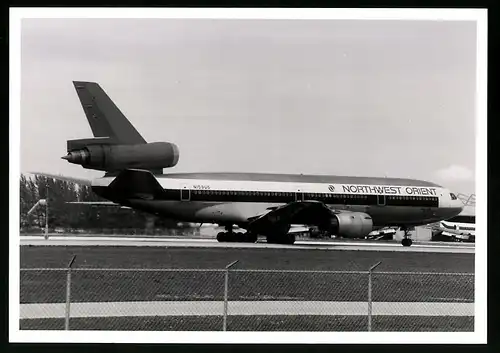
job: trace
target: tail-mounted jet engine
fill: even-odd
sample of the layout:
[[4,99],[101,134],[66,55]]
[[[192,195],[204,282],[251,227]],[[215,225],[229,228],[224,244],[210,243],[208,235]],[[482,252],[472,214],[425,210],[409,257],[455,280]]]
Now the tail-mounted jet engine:
[[334,214],[331,220],[330,229],[331,233],[342,237],[355,238],[363,237],[369,234],[373,229],[373,223],[372,219],[368,214],[359,212],[345,212],[341,213]]
[[142,144],[136,144],[126,145],[114,144],[106,138],[94,138],[96,139],[76,140],[68,141],[68,154],[62,158],[73,164],[78,164],[87,169],[92,169],[105,171],[109,172],[132,168],[151,170],[173,167],[178,163],[179,157],[179,149],[174,143],[158,142]]

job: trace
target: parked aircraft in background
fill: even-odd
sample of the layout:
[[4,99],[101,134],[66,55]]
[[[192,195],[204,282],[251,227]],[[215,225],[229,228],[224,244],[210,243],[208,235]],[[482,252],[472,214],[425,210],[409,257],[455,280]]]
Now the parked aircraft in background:
[[462,214],[446,220],[441,221],[438,226],[434,229],[432,238],[435,240],[440,240],[462,242],[475,242],[475,216],[471,215],[462,215]]

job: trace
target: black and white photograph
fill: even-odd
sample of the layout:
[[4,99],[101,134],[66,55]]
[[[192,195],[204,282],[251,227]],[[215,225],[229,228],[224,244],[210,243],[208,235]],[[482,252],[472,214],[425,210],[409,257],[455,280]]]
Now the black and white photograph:
[[82,342],[403,343],[478,343],[486,341],[486,10],[294,9],[99,9],[11,9],[10,220],[10,340],[16,342]]

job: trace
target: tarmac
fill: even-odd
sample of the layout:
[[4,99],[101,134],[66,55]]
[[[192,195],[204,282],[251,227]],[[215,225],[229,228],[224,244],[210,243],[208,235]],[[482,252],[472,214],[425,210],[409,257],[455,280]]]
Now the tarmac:
[[420,252],[443,253],[462,253],[475,254],[475,249],[474,244],[468,243],[447,243],[415,242],[411,247],[404,247],[398,243],[394,243],[375,241],[296,241],[294,245],[268,244],[266,242],[248,243],[218,242],[214,239],[206,238],[140,237],[108,236],[97,236],[52,236],[46,239],[41,236],[22,236],[20,240],[20,246],[121,246],[144,247],[185,247],[208,248],[252,248],[275,249],[316,250],[346,250],[377,251]]

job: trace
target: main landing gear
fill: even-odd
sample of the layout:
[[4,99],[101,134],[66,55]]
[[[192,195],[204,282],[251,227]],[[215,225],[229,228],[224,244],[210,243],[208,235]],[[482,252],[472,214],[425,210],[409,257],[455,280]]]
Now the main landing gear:
[[256,234],[249,232],[244,233],[242,232],[233,232],[232,225],[231,225],[224,227],[226,228],[226,232],[222,232],[218,233],[216,238],[218,242],[244,242],[255,243],[257,240],[257,234]]
[[404,227],[401,227],[401,228],[404,232],[404,238],[402,239],[401,244],[404,246],[408,246],[408,247],[412,245],[412,239],[410,237],[408,228]]
[[267,236],[267,243],[278,244],[282,244],[293,245],[295,241],[295,235],[293,234],[288,233],[284,234],[275,236]]

